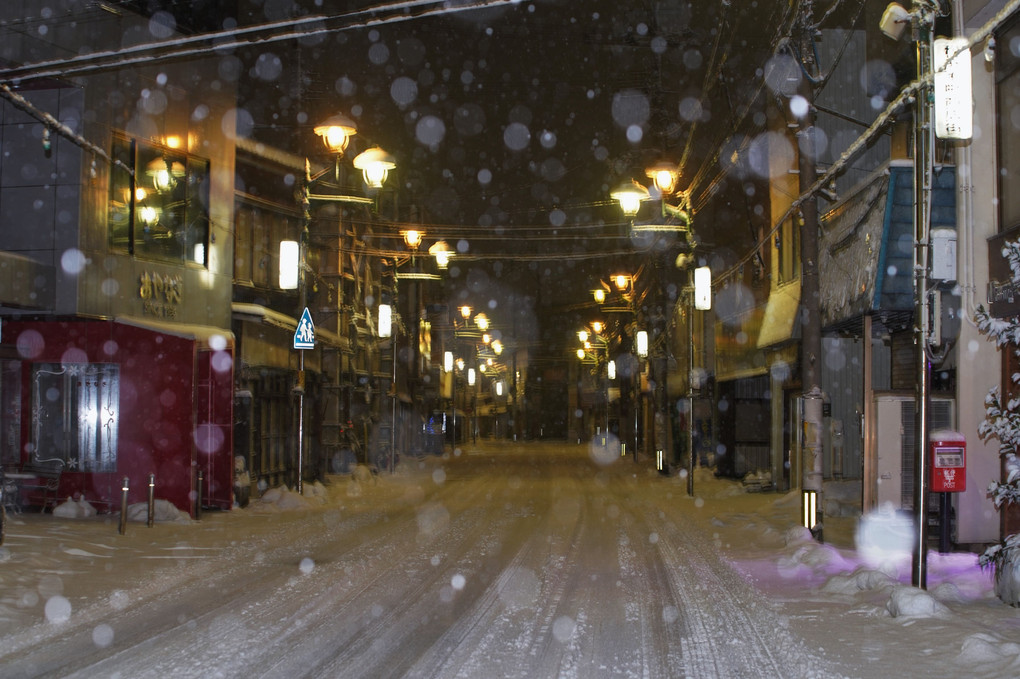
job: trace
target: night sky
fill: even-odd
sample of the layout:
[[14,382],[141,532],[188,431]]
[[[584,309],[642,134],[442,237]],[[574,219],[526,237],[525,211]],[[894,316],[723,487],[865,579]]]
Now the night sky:
[[201,32],[322,15],[321,30],[298,40],[261,43],[223,55],[221,72],[237,79],[241,107],[247,114],[246,134],[293,152],[328,162],[310,128],[337,111],[353,118],[360,127],[347,158],[376,143],[396,156],[400,221],[421,223],[429,238],[443,238],[466,255],[451,270],[450,288],[477,307],[494,304],[543,317],[542,324],[573,327],[596,313],[588,291],[617,270],[632,270],[664,247],[646,237],[636,239],[608,192],[631,177],[648,184],[642,169],[662,159],[681,166],[680,187],[692,189],[697,237],[718,261],[733,261],[752,248],[755,221],[762,220],[765,183],[731,165],[733,150],[745,136],[765,131],[763,69],[789,22],[787,3],[704,0],[692,2],[602,0],[509,2],[485,9],[456,11],[473,2],[417,2],[386,4],[319,0],[238,0],[234,4],[196,0],[138,0],[151,12],[172,11],[179,26]]

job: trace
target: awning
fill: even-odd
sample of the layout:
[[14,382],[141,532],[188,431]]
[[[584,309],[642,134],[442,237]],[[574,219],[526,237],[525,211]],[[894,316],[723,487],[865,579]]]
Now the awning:
[[[877,174],[820,219],[819,263],[820,313],[823,327],[830,327],[864,315],[875,307],[876,287],[884,276],[880,270],[886,257],[892,259],[883,266],[891,268],[892,276],[904,276],[908,298],[912,291],[911,270],[911,258],[900,272],[901,260],[905,256],[912,258],[912,241],[909,230],[904,234],[896,233],[892,244],[886,230],[887,216],[894,206],[887,200],[890,183],[898,178],[898,174],[885,170]],[[906,242],[900,242],[902,236],[906,236]],[[913,172],[908,166],[908,174]]]
[[[296,331],[297,325],[297,320],[290,316],[256,304],[234,302],[231,306],[233,317],[239,320],[251,320],[292,332]],[[348,339],[325,329],[315,328],[315,334],[316,342],[321,342],[332,347],[343,349],[349,349],[349,343]]]
[[[820,219],[821,235],[819,245],[820,314],[823,327],[830,328],[854,323],[867,313],[882,318],[896,318],[911,314],[914,306],[913,252],[914,232],[914,194],[913,169],[911,161],[892,161]],[[931,200],[931,228],[943,226],[955,227],[955,167],[937,166],[934,173]]]
[[222,350],[233,349],[234,343],[234,334],[230,331],[210,326],[174,323],[152,319],[127,316],[118,316],[113,320],[117,323],[196,341],[201,349]]

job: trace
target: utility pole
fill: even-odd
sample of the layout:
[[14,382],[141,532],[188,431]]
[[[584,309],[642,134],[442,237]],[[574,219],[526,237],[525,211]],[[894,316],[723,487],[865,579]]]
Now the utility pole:
[[920,85],[917,93],[914,115],[914,198],[915,240],[914,244],[915,304],[914,332],[916,372],[915,396],[914,485],[913,499],[916,536],[912,559],[912,586],[927,589],[927,494],[928,472],[927,447],[929,434],[930,404],[930,371],[928,349],[930,334],[929,301],[928,297],[930,204],[933,176],[932,164],[934,145],[933,105],[931,100],[932,88],[924,80],[932,71],[934,14],[931,8],[915,0],[911,17],[913,38],[916,43],[917,74]]
[[[823,475],[822,454],[823,400],[820,376],[821,330],[818,260],[818,230],[817,197],[812,194],[800,204],[801,226],[801,297],[800,304],[802,339],[801,349],[802,411],[802,522],[820,542],[823,538]],[[796,39],[800,41],[799,58],[803,72],[798,96],[804,98],[793,108],[799,120],[798,141],[799,188],[801,196],[809,191],[816,178],[815,114],[813,84],[809,78],[818,71],[814,58],[813,0],[805,0],[801,6]]]

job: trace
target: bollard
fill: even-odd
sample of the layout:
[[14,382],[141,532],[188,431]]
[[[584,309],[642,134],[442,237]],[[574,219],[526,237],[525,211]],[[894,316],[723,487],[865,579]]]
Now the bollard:
[[204,472],[201,470],[198,471],[198,480],[196,496],[195,519],[200,520],[201,518],[202,496],[202,490],[204,479]]
[[121,510],[119,528],[119,534],[124,535],[126,531],[128,499],[129,481],[128,477],[124,477],[122,484],[122,493]]
[[155,503],[154,493],[155,479],[154,473],[150,473],[149,477],[148,496],[148,511],[147,524],[150,528],[154,526]]

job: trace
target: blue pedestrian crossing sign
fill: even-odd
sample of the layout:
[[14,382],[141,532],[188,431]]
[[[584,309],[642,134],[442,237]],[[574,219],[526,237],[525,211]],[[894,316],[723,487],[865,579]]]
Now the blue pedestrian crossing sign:
[[308,308],[306,307],[303,312],[294,335],[293,344],[293,349],[313,349],[315,345],[315,328]]

